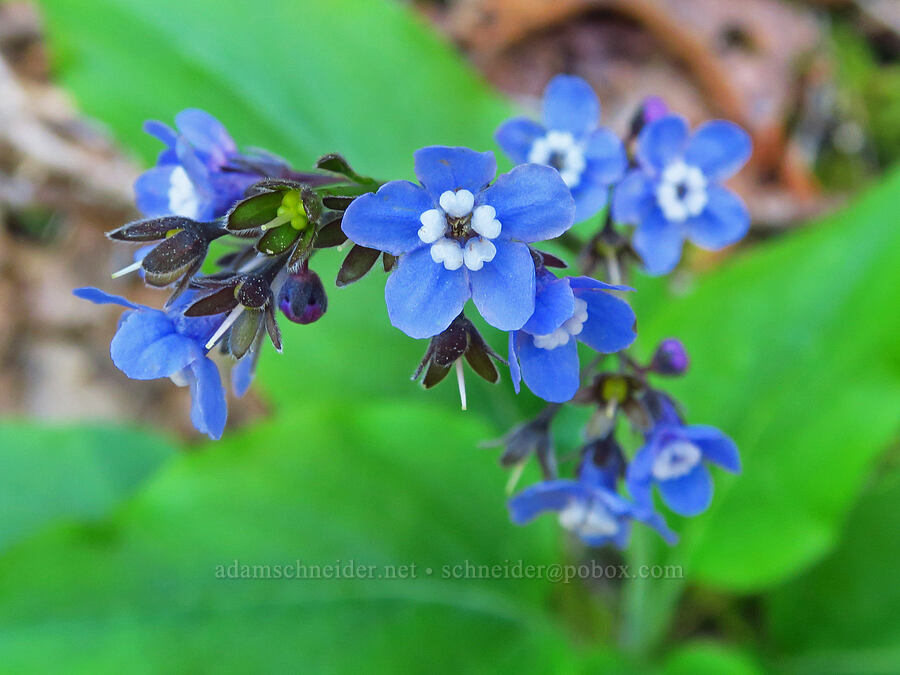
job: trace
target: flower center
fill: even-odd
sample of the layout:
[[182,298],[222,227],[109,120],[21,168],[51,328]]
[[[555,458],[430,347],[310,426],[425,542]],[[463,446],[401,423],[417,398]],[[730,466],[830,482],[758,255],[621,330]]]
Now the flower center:
[[560,511],[558,516],[561,526],[583,537],[613,536],[618,532],[619,526],[614,516],[600,504],[585,504],[582,500],[573,499]]
[[168,193],[169,209],[175,215],[193,219],[197,218],[200,206],[200,200],[193,183],[183,167],[177,166],[171,173]]
[[496,248],[490,240],[494,239],[500,234],[502,227],[494,208],[488,205],[475,206],[475,197],[470,191],[463,189],[455,191],[445,191],[439,198],[440,209],[430,209],[422,213],[419,219],[422,224],[418,231],[418,237],[424,243],[431,245],[430,254],[435,263],[442,263],[447,270],[453,271],[463,266],[472,271],[477,271],[496,256]]
[[702,455],[700,449],[694,444],[684,440],[680,440],[665,445],[653,462],[652,474],[657,481],[664,481],[674,479],[686,475],[700,462]]
[[679,159],[667,166],[663,172],[656,190],[657,201],[665,216],[669,221],[683,222],[689,218],[700,214],[706,206],[708,200],[707,191],[707,180],[700,169],[686,164]]
[[579,184],[586,165],[583,148],[569,132],[549,131],[545,136],[534,140],[527,159],[531,163],[548,165],[558,170],[562,179],[570,189],[575,187]]
[[583,329],[583,324],[587,321],[588,315],[586,301],[576,297],[573,315],[552,333],[544,335],[533,335],[534,346],[542,349],[551,350],[568,343],[571,337],[579,335]]

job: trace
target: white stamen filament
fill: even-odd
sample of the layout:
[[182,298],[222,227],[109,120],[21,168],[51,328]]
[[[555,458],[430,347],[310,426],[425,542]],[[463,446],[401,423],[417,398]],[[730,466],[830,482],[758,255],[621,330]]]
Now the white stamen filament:
[[112,279],[116,279],[126,275],[137,270],[141,268],[143,258],[113,273],[111,276]]
[[467,409],[467,402],[465,381],[462,360],[456,359],[455,366],[461,403],[461,409],[466,412]]
[[261,231],[266,231],[270,229],[273,229],[286,223],[290,221],[292,217],[290,214],[284,214],[286,215],[277,216],[271,220],[264,224],[260,226]]
[[233,309],[208,341],[205,346],[207,350],[211,349],[224,334],[234,323],[242,313],[244,309],[243,305],[239,305]]

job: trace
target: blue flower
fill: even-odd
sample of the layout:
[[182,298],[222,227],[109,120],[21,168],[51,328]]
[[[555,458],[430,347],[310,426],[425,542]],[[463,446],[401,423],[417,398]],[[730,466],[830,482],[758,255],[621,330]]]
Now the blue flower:
[[606,205],[610,187],[622,178],[628,164],[623,144],[613,132],[597,125],[600,115],[600,104],[590,85],[579,77],[560,75],[550,81],[543,95],[543,125],[523,117],[508,120],[496,132],[496,141],[513,162],[519,164],[527,162],[548,165],[558,169],[562,178],[571,191],[576,203],[575,223],[592,217]]
[[131,379],[148,380],[169,377],[180,386],[189,385],[192,397],[191,418],[196,429],[214,439],[220,438],[223,432],[227,415],[225,393],[217,367],[207,356],[206,343],[223,321],[223,316],[186,317],[181,313],[188,303],[191,294],[184,295],[176,305],[165,312],[133,303],[122,297],[108,294],[98,289],[89,287],[74,290],[75,296],[99,304],[116,304],[130,309],[121,318],[115,335],[110,346],[110,354],[115,366]]
[[736,242],[747,233],[750,220],[748,211],[740,198],[720,184],[741,168],[750,157],[752,146],[749,134],[732,122],[717,120],[700,125],[690,137],[687,124],[681,116],[667,115],[649,124],[642,130],[637,143],[638,168],[632,170],[616,188],[613,203],[613,215],[617,221],[637,225],[632,244],[642,258],[647,272],[656,275],[668,273],[678,264],[685,237],[705,249],[716,250]]
[[713,489],[712,479],[706,463],[713,463],[732,473],[739,473],[741,468],[737,447],[730,438],[715,428],[702,425],[682,426],[678,424],[664,422],[654,427],[649,435],[646,443],[637,453],[627,469],[626,484],[630,493],[639,506],[652,509],[652,485],[657,484],[664,503],[679,515],[690,516],[703,512],[711,502]]
[[248,156],[239,153],[234,142],[223,125],[208,113],[197,109],[186,109],[175,117],[177,132],[159,121],[150,121],[145,124],[145,131],[162,141],[166,147],[159,155],[157,165],[141,175],[135,183],[136,203],[141,212],[148,217],[176,215],[202,221],[209,221],[224,215],[236,201],[242,198],[246,189],[263,177],[260,165],[273,169],[281,166],[280,160],[268,155]]
[[535,267],[528,243],[556,237],[571,227],[575,208],[571,195],[556,170],[533,164],[519,166],[489,186],[497,171],[493,152],[480,153],[466,148],[436,146],[419,149],[415,154],[415,173],[423,187],[407,181],[393,181],[353,201],[346,211],[342,223],[343,232],[356,244],[401,256],[386,285],[385,296],[391,324],[414,338],[432,337],[448,327],[470,297],[487,322],[503,331],[520,329],[534,311]]
[[579,386],[579,361],[576,341],[580,341],[599,352],[610,353],[618,351],[630,345],[636,337],[634,312],[626,302],[609,294],[608,290],[629,290],[624,287],[606,284],[587,277],[574,277],[559,279],[544,269],[538,276],[534,313],[520,330],[511,332],[509,336],[509,359],[511,376],[517,394],[521,378],[536,395],[553,402],[565,402],[573,397]]
[[578,480],[556,479],[536,484],[516,495],[507,503],[513,523],[524,525],[546,511],[557,511],[560,524],[577,535],[589,546],[600,546],[611,542],[620,549],[628,544],[632,520],[639,520],[654,528],[670,544],[675,543],[677,536],[667,527],[663,518],[658,514],[645,510],[638,513],[631,504],[616,492],[616,476],[614,472],[598,468],[588,456],[581,464]]

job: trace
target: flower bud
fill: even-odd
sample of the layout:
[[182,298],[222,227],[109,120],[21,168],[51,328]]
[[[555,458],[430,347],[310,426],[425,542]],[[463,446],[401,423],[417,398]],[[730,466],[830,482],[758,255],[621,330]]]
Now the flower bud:
[[632,138],[636,138],[645,126],[667,115],[669,111],[668,107],[662,98],[655,96],[650,96],[643,101],[639,109],[632,119],[631,124],[631,134]]
[[683,345],[678,339],[673,338],[669,338],[662,341],[655,352],[650,364],[650,370],[658,374],[675,376],[681,375],[687,370],[689,363],[689,358]]
[[284,316],[294,323],[303,324],[309,324],[318,320],[327,310],[327,296],[319,276],[313,271],[306,269],[289,276],[278,295],[278,306]]

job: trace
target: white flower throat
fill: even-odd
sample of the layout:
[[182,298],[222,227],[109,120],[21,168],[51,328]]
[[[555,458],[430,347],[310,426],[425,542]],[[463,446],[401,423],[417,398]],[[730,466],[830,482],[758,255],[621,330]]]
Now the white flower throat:
[[560,511],[558,516],[561,526],[583,537],[614,536],[619,530],[619,526],[615,516],[599,503],[587,504],[581,500],[573,499]]
[[534,345],[539,348],[548,350],[552,350],[568,343],[571,337],[579,335],[582,332],[584,323],[587,321],[588,315],[586,301],[576,297],[575,302],[573,315],[552,333],[543,335],[533,335]]
[[708,203],[707,186],[707,179],[699,168],[687,164],[680,160],[676,160],[668,165],[662,173],[656,192],[657,202],[668,221],[682,222],[701,213]]
[[549,131],[545,136],[534,140],[527,159],[528,162],[552,166],[558,170],[562,179],[570,189],[576,187],[581,181],[582,175],[586,167],[586,162],[583,148],[569,132]]
[[463,266],[472,271],[480,271],[486,262],[492,261],[496,254],[496,248],[492,242],[501,232],[502,227],[494,208],[488,205],[474,207],[475,197],[469,190],[462,189],[455,191],[445,191],[439,198],[440,209],[430,209],[422,213],[419,218],[422,225],[417,232],[420,241],[431,245],[430,252],[434,263],[442,263],[447,270],[453,271]]
[[686,475],[701,461],[702,453],[696,445],[685,440],[679,440],[665,445],[654,460],[652,467],[652,476],[659,481],[671,480]]
[[197,218],[200,207],[199,197],[192,181],[183,167],[177,166],[172,171],[170,177],[170,183],[168,192],[169,208],[172,214],[193,219]]

